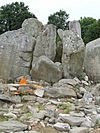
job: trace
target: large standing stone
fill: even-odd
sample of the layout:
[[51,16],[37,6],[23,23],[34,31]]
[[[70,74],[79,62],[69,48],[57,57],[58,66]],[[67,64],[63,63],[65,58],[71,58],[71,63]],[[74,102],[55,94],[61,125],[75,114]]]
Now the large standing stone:
[[62,72],[57,65],[53,62],[47,57],[45,56],[40,56],[42,57],[38,58],[38,60],[34,65],[31,72],[32,78],[36,80],[44,80],[48,82],[53,83],[57,81],[62,78]]
[[22,27],[23,30],[30,35],[34,37],[37,37],[39,35],[39,31],[40,33],[43,29],[43,24],[38,20],[34,18],[30,18],[28,19],[27,19],[23,22]]
[[67,31],[63,31],[63,49],[62,62],[64,73],[64,77],[69,78],[73,77],[77,76],[75,77],[80,77],[80,76],[82,72],[83,61],[84,55],[84,44],[81,38],[75,33],[69,30],[65,30]]
[[36,40],[36,44],[33,55],[33,65],[35,61],[38,60],[39,57],[43,55],[47,56],[49,59],[54,60],[56,53],[56,27],[54,25],[50,24],[51,25],[47,25],[44,27],[44,31],[40,33]]
[[0,78],[6,79],[15,78],[22,75],[26,75],[30,73],[29,72],[32,60],[32,54],[35,43],[35,39],[31,37],[27,34],[21,29],[13,31],[9,31],[1,35],[0,36]]
[[69,24],[69,30],[71,30],[79,35],[80,38],[81,36],[81,27],[79,21],[73,20],[75,21],[70,21]]
[[100,82],[100,38],[95,40],[91,42],[90,42],[86,45],[85,56],[84,61],[84,65],[86,73],[90,79],[96,82]]

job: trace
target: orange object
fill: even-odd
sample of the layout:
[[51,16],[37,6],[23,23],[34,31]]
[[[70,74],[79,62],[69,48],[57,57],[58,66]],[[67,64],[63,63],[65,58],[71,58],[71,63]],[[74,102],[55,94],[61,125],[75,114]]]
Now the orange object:
[[14,92],[14,95],[19,95],[21,93],[18,92]]
[[26,85],[27,81],[25,77],[24,77],[20,80],[19,84],[21,84]]

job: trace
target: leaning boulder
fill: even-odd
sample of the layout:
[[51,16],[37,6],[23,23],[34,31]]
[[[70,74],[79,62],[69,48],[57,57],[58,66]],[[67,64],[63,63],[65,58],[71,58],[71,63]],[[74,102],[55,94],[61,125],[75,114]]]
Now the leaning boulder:
[[40,56],[38,60],[33,66],[31,72],[32,78],[35,80],[44,80],[48,82],[53,83],[57,81],[62,78],[62,72],[60,68],[53,62],[47,57],[45,56],[41,56],[41,58]]
[[63,49],[62,60],[62,64],[64,72],[64,77],[69,78],[76,77],[74,76],[79,77],[80,77],[80,76],[82,72],[83,63],[84,55],[84,49],[85,47],[83,42],[81,38],[75,33],[69,30],[65,30],[67,31],[63,31],[63,38],[62,35],[62,31],[61,34],[58,34],[61,36],[63,43]]
[[86,45],[85,56],[84,61],[84,65],[86,73],[90,79],[96,82],[100,82],[100,38],[95,40],[91,42],[90,42]]
[[11,79],[18,77],[22,75],[28,75],[30,70],[32,59],[32,55],[35,43],[35,39],[32,37],[31,37],[27,34],[21,29],[17,30],[11,31],[9,31],[1,35],[0,36],[0,78],[1,78],[6,80]]

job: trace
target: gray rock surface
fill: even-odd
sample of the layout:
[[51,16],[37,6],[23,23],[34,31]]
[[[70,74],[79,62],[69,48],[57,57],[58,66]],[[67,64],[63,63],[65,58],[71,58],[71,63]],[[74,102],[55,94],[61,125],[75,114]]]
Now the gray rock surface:
[[80,126],[81,124],[85,119],[84,117],[78,117],[72,116],[68,115],[70,116],[64,115],[62,116],[61,117],[62,121],[67,123],[72,126]]
[[69,30],[71,30],[79,35],[80,38],[81,36],[81,27],[79,21],[73,20],[75,21],[70,21],[69,24]]
[[89,129],[86,127],[72,127],[74,128],[70,129],[70,133],[89,133]]
[[27,125],[24,124],[20,122],[16,121],[3,121],[5,122],[0,122],[0,131],[8,132],[9,130],[9,132],[22,131],[27,129]]
[[58,80],[60,81],[52,85],[55,86],[63,86],[70,85],[75,87],[78,83],[78,82],[73,79],[60,79],[62,80]]
[[81,38],[75,33],[69,30],[67,30],[63,32],[63,51],[62,60],[62,64],[64,72],[64,77],[68,78],[73,77],[80,77],[82,73],[83,60],[84,56],[84,49],[85,47],[83,42]]
[[56,98],[59,97],[76,97],[76,94],[73,87],[69,85],[64,85],[66,86],[57,86],[46,89],[46,95],[52,97]]
[[66,123],[61,123],[57,122],[59,123],[54,124],[54,128],[60,131],[69,131],[70,129],[70,125]]
[[34,38],[33,38],[28,35],[21,29],[13,31],[9,31],[1,35],[0,36],[0,78],[7,80],[9,79],[13,79],[19,76],[24,75],[28,75],[29,73],[30,68],[32,59],[32,54],[35,43],[35,42]]
[[33,55],[33,64],[37,61],[40,56],[44,55],[48,57],[49,59],[54,60],[56,53],[56,27],[54,25],[50,24],[51,25],[46,25],[44,28],[43,32],[40,33],[36,40],[36,44]]
[[91,42],[90,42],[87,44],[86,45],[85,55],[84,60],[84,65],[87,76],[88,74],[89,79],[90,79],[96,82],[100,82],[100,38],[99,38],[95,40]]
[[22,27],[23,30],[30,35],[34,37],[37,37],[39,35],[39,31],[40,33],[43,29],[43,24],[38,20],[34,18],[30,18],[28,19],[27,19],[23,22]]
[[21,98],[18,96],[12,96],[12,97],[4,94],[0,94],[0,100],[7,102],[18,103],[20,103],[21,102]]
[[54,62],[52,62],[49,58],[45,56],[41,56],[38,60],[34,65],[32,68],[31,74],[33,79],[36,80],[44,80],[51,83],[57,82],[58,80],[62,78],[62,71],[56,66]]

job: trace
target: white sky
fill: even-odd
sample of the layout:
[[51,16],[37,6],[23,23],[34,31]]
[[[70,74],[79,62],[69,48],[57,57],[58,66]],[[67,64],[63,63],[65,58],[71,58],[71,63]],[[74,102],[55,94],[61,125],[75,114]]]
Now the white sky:
[[31,12],[36,15],[37,18],[44,24],[46,24],[48,20],[48,17],[49,15],[54,13],[60,10],[61,9],[65,10],[69,15],[69,20],[79,20],[81,16],[82,17],[92,17],[98,19],[100,18],[100,0],[0,0],[0,8],[3,5],[14,2],[18,1],[19,3],[20,1],[25,3],[25,5],[28,5],[30,10],[30,12]]

